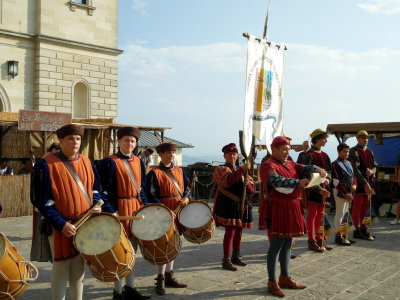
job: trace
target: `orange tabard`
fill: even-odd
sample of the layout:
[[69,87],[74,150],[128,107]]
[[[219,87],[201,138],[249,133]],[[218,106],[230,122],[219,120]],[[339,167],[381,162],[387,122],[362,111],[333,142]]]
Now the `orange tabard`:
[[[120,158],[115,155],[111,155],[110,158],[114,161],[116,165],[115,172],[117,184],[118,212],[120,216],[133,216],[136,212],[142,205],[140,198],[134,186],[131,181],[129,174],[124,164]],[[141,168],[140,159],[134,155],[132,159],[128,160],[129,165],[135,178],[139,190],[140,192],[141,186]],[[130,225],[131,221],[127,220],[121,220],[127,235],[130,237],[132,236]]]
[[[180,195],[178,190],[175,185],[171,180],[165,173],[165,172],[158,168],[154,168],[153,171],[155,172],[159,186],[160,192],[158,199],[172,211],[176,209],[182,197]],[[180,167],[175,167],[172,169],[170,169],[166,172],[171,172],[173,176],[178,184],[180,188],[182,193],[184,192],[183,171]]]
[[[65,220],[70,220],[77,219],[89,210],[93,202],[93,193],[94,175],[91,163],[87,157],[80,155],[79,159],[70,162],[83,184],[89,196],[91,201],[90,205],[74,179],[62,161],[53,154],[49,154],[42,158],[47,162],[49,169],[52,193],[55,204],[55,208]],[[59,261],[68,259],[77,255],[78,252],[73,245],[73,237],[67,237],[57,230],[54,230],[54,260]]]

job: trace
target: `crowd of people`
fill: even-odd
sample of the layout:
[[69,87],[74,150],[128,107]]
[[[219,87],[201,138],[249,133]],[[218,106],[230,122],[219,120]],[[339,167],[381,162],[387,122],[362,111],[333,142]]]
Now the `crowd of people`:
[[[117,133],[118,152],[103,159],[95,166],[87,157],[79,153],[84,130],[82,126],[70,124],[57,129],[58,145],[52,145],[47,154],[35,163],[34,168],[28,160],[20,173],[32,173],[33,192],[31,201],[35,208],[31,255],[33,261],[49,261],[53,263],[51,277],[51,292],[53,300],[65,300],[67,283],[69,283],[71,298],[75,300],[83,298],[84,260],[73,243],[73,238],[77,233],[76,222],[91,209],[96,214],[103,212],[122,217],[133,216],[144,206],[153,203],[165,205],[176,216],[177,209],[186,206],[190,199],[190,182],[183,170],[174,164],[176,145],[172,143],[162,143],[155,148],[160,158],[160,165],[151,167],[148,162],[153,150],[147,148],[140,157],[132,154],[140,138],[140,131],[132,127],[120,128]],[[289,155],[290,138],[278,135],[272,142],[270,155],[261,164],[259,176],[261,183],[259,210],[259,230],[265,230],[269,245],[267,256],[268,289],[271,294],[281,297],[286,296],[282,288],[303,289],[307,287],[297,283],[290,277],[289,266],[294,238],[308,234],[308,247],[311,251],[322,252],[333,249],[326,244],[326,235],[320,229],[324,222],[326,204],[332,190],[336,206],[334,226],[336,230],[335,243],[342,246],[350,246],[354,241],[341,229],[345,218],[348,222],[350,214],[355,229],[352,238],[372,241],[376,238],[368,231],[365,220],[370,209],[370,199],[373,189],[376,164],[373,153],[367,148],[368,133],[362,130],[357,133],[357,146],[351,147],[344,143],[337,145],[338,156],[332,163],[329,157],[322,149],[327,142],[328,133],[321,129],[316,129],[310,135],[311,147],[304,141],[304,150],[295,163]],[[253,227],[252,206],[248,199],[256,190],[256,184],[248,172],[251,166],[248,162],[238,167],[239,150],[233,142],[221,148],[226,163],[215,168],[214,177],[217,186],[213,210],[213,217],[217,226],[222,226],[225,230],[222,246],[222,268],[229,271],[237,271],[239,266],[243,267],[247,265],[240,253],[243,229]],[[186,284],[178,281],[174,275],[174,260],[156,266],[155,291],[158,295],[165,295],[166,287],[187,288]],[[150,299],[135,288],[135,276],[133,268],[123,280],[115,280],[112,295],[113,299]],[[138,242],[131,232],[131,220],[120,220],[134,251],[138,251]],[[319,175],[321,183],[308,188],[313,172]],[[0,171],[11,172],[6,162],[1,161]],[[276,265],[279,260],[281,273],[276,277]],[[101,207],[95,204],[103,202]]]

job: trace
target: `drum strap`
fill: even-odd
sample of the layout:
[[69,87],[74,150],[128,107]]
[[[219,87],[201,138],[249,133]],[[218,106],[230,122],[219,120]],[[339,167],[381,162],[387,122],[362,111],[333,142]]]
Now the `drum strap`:
[[181,190],[179,185],[176,180],[172,174],[172,173],[167,170],[159,168],[161,169],[159,170],[162,170],[173,183],[177,189],[180,196],[183,198],[183,194]]
[[232,200],[236,202],[241,202],[241,199],[237,196],[230,192],[226,189],[222,187],[219,186],[218,189],[218,191]]
[[78,175],[73,167],[70,163],[67,157],[60,151],[57,152],[52,154],[54,155],[62,161],[69,172],[76,182],[78,186],[82,192],[87,201],[88,201],[89,207],[92,205],[92,201],[91,201],[86,189],[83,184]]
[[122,159],[121,157],[121,159],[125,166],[128,172],[131,182],[133,185],[137,193],[137,197],[142,204],[142,201],[140,197],[140,191],[139,189],[131,168],[129,164],[127,159]]

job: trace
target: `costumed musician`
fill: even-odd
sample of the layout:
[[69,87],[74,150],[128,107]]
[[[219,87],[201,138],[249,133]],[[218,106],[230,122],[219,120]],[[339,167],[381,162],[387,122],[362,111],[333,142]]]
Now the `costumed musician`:
[[368,140],[368,134],[365,130],[361,130],[356,134],[357,146],[350,148],[349,160],[352,164],[356,179],[357,179],[357,188],[353,197],[352,218],[355,228],[353,235],[353,238],[370,240],[370,233],[363,222],[369,208],[372,215],[372,207],[370,207],[369,198],[373,194],[374,180],[374,175],[376,172],[376,168],[377,164],[373,152],[367,148]]
[[[268,282],[268,289],[271,294],[282,297],[286,295],[280,288],[303,289],[307,286],[297,284],[289,275],[289,266],[292,242],[294,237],[303,236],[306,230],[306,226],[300,202],[300,188],[303,188],[311,181],[307,178],[299,179],[307,176],[314,172],[319,173],[323,178],[327,172],[323,169],[313,165],[302,165],[289,160],[290,141],[282,135],[274,138],[271,145],[272,153],[272,157],[261,166],[260,173],[264,198],[264,204],[260,213],[260,220],[266,228],[270,229],[271,238],[267,256]],[[279,257],[281,272],[278,283],[276,280],[275,271],[276,263]]]
[[[56,132],[62,150],[55,153],[48,153],[34,165],[33,182],[34,196],[32,202],[51,225],[53,229],[52,233],[49,237],[49,242],[53,259],[53,265],[51,275],[51,288],[52,300],[65,300],[67,281],[69,283],[72,300],[81,300],[83,292],[84,260],[73,245],[73,237],[76,233],[74,223],[94,205],[100,200],[100,181],[93,163],[85,156],[78,153],[84,132],[83,126],[71,124],[59,128]],[[96,209],[96,214],[102,210],[110,212],[111,206],[105,201],[101,209]]]
[[[103,199],[107,199],[112,207],[114,212],[121,216],[133,216],[141,206],[148,204],[144,190],[146,171],[144,164],[140,159],[132,154],[137,144],[140,137],[140,132],[137,128],[131,127],[122,127],[117,132],[117,140],[119,147],[119,151],[115,154],[103,159],[100,163],[100,176],[103,189]],[[114,282],[113,300],[136,299],[148,299],[151,297],[140,294],[134,286],[134,269],[125,277],[125,286],[123,286],[123,280],[119,280]],[[130,223],[133,221],[126,220],[122,220],[125,231],[136,253],[138,248],[138,243],[132,236]]]
[[329,156],[320,148],[326,145],[328,136],[327,132],[321,129],[315,129],[310,135],[312,145],[303,159],[303,163],[307,165],[315,165],[327,171],[328,174],[325,182],[307,190],[308,210],[306,222],[307,223],[308,245],[309,249],[316,252],[323,252],[323,250],[332,250],[332,247],[324,245],[323,236],[319,230],[325,216],[325,201],[330,195],[329,191],[328,191],[331,167],[331,162]]
[[[250,176],[244,177],[251,164],[247,163],[240,167],[236,167],[236,163],[238,158],[238,149],[234,143],[230,143],[221,149],[224,154],[225,164],[217,167],[214,172],[214,179],[218,187],[215,197],[213,215],[217,226],[222,226],[226,229],[223,241],[223,253],[222,268],[232,271],[238,270],[233,264],[241,266],[247,266],[240,256],[240,248],[243,228],[251,228],[253,225],[252,208],[250,203],[245,199],[245,205],[243,214],[241,211],[242,196],[244,184],[246,188],[246,195],[250,195],[254,193],[256,189],[254,181]],[[232,249],[232,259],[230,254]]]
[[348,240],[339,229],[340,229],[341,223],[346,213],[347,213],[347,223],[349,223],[349,208],[350,204],[353,200],[353,196],[352,193],[355,192],[357,183],[351,163],[348,160],[350,148],[347,144],[342,143],[337,146],[338,157],[332,164],[332,177],[333,193],[336,205],[336,210],[334,224],[336,230],[335,243],[339,245],[350,246],[352,241]]
[[[189,203],[190,191],[190,185],[189,180],[184,171],[179,167],[174,165],[175,155],[177,147],[175,143],[164,143],[157,146],[156,150],[161,159],[159,166],[153,167],[146,177],[146,193],[148,201],[152,203],[160,203],[165,205],[173,212],[180,208],[185,206]],[[178,281],[173,275],[174,260],[164,265],[158,265],[158,274],[156,279],[156,285],[155,289],[157,294],[161,295],[165,295],[165,286],[177,288],[186,288],[187,285]]]

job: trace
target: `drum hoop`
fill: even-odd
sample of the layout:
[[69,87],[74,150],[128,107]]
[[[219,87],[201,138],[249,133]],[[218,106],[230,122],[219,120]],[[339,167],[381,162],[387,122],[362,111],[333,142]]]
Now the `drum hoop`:
[[[143,206],[139,208],[135,214],[136,217],[139,213],[141,211],[147,208],[152,207],[161,207],[169,213],[171,217],[171,222],[168,231],[171,230],[171,225],[173,225],[175,227],[174,222],[174,218],[173,214],[170,209],[166,206],[162,204],[158,203],[152,203]],[[142,239],[138,237],[133,233],[132,228],[133,222],[131,222],[130,226],[130,230],[135,239],[148,242],[152,241],[156,241],[161,239],[164,237],[165,233],[163,235],[156,239],[150,240]],[[173,229],[177,230],[176,229],[176,228]]]
[[[179,223],[182,228],[189,230],[195,230],[203,228],[203,229],[209,226],[211,222],[215,221],[214,220],[212,216],[212,211],[208,204],[204,201],[200,200],[192,200],[194,201],[190,201],[185,207],[181,209],[177,217]],[[180,222],[180,217],[183,210],[188,206],[195,203],[200,203],[205,206],[209,209],[211,213],[211,217],[206,224],[203,225],[195,228],[188,227],[184,225]]]
[[[107,250],[101,253],[93,254],[87,254],[80,251],[76,244],[76,239],[79,233],[79,230],[84,227],[84,224],[77,230],[76,235],[73,236],[73,243],[74,247],[78,250],[79,253],[90,256],[100,255],[104,254],[114,247],[116,245],[120,238],[118,238],[116,242]],[[121,223],[118,219],[117,217],[110,213],[106,212],[102,212],[98,214],[94,214],[87,220],[101,216],[109,216],[116,220],[117,222],[120,226],[120,230],[119,237],[121,237],[123,227]]]

